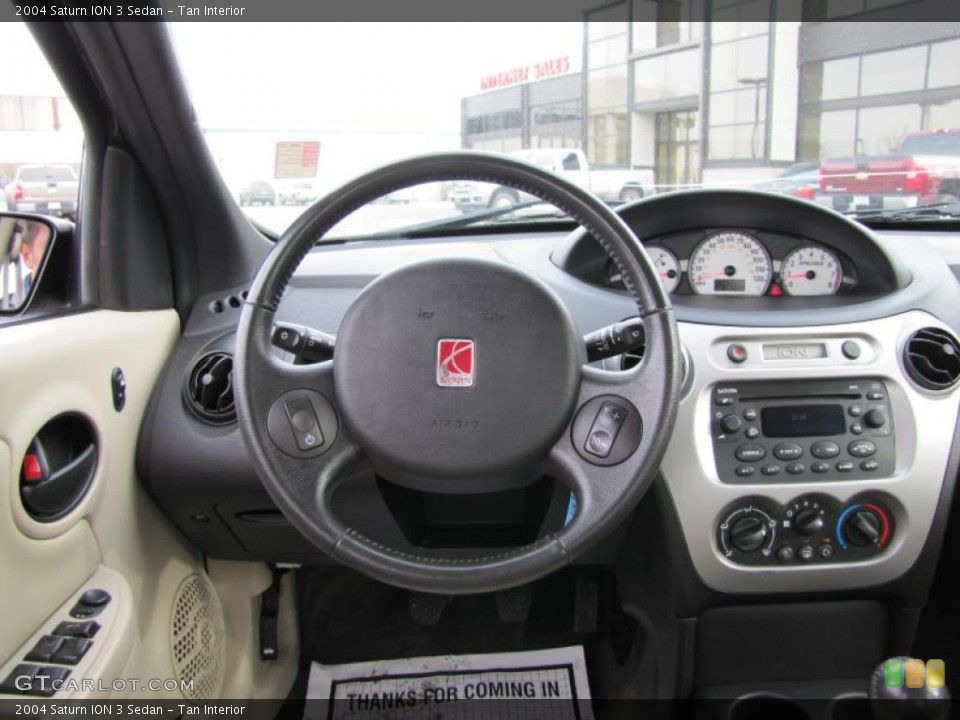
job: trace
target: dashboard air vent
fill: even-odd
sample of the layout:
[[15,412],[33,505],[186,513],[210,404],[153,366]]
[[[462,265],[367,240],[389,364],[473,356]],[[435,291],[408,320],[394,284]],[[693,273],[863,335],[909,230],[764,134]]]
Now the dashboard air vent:
[[197,416],[210,423],[219,424],[231,422],[236,419],[233,386],[233,358],[230,354],[222,352],[214,352],[201,357],[190,372],[185,390],[185,394],[188,404]]
[[917,331],[911,336],[906,344],[904,358],[906,370],[912,379],[921,387],[932,390],[947,390],[960,383],[960,342],[951,334],[939,328],[928,327]]

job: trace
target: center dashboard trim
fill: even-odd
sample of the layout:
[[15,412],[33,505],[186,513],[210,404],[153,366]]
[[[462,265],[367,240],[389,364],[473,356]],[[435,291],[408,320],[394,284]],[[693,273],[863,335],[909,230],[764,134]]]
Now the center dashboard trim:
[[[919,390],[909,382],[901,365],[903,342],[917,329],[928,326],[946,327],[932,316],[918,310],[869,322],[818,327],[776,328],[738,327],[678,323],[681,340],[694,358],[701,358],[695,368],[691,389],[680,404],[676,427],[661,467],[694,568],[702,581],[715,590],[734,593],[756,593],[847,590],[870,587],[893,581],[908,571],[920,558],[939,506],[960,406],[960,391],[942,395]],[[896,462],[890,477],[848,480],[801,478],[788,482],[723,483],[717,473],[711,429],[714,387],[723,383],[756,380],[806,380],[852,378],[866,375],[883,379],[888,389],[896,433]],[[804,495],[828,494],[844,504],[868,492],[880,492],[894,499],[892,510],[897,530],[890,544],[879,554],[868,559],[834,564],[797,564],[757,567],[728,561],[719,545],[716,529],[724,514],[740,500],[761,496],[784,506]],[[814,361],[764,361],[761,356],[749,364],[733,364],[721,350],[734,341],[748,346],[782,342],[825,342],[831,349],[850,337],[865,339],[872,351],[854,361],[832,351],[827,358]]]

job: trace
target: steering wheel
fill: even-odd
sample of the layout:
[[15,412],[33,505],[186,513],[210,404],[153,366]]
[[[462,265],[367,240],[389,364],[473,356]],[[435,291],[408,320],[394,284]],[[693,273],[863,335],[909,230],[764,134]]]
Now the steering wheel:
[[[590,193],[537,166],[502,156],[471,151],[421,156],[392,164],[356,179],[304,211],[268,254],[252,285],[238,325],[235,377],[239,423],[263,484],[292,525],[332,558],[369,576],[407,589],[446,594],[488,592],[530,582],[569,563],[627,519],[655,476],[673,428],[679,396],[680,349],[675,318],[656,271],[635,235],[617,215]],[[269,340],[277,307],[293,272],[320,237],[352,212],[379,197],[420,183],[468,179],[508,186],[552,203],[586,228],[614,260],[643,320],[646,352],[640,364],[624,372],[609,372],[586,364],[585,345],[564,303],[544,282],[511,264],[488,259],[445,259],[416,262],[387,273],[370,283],[349,306],[338,332],[333,361],[298,366],[278,359]],[[491,492],[528,485],[547,474],[576,493],[576,513],[566,526],[527,545],[476,557],[433,557],[386,547],[341,522],[330,509],[334,489],[360,460],[392,483],[437,493]]]

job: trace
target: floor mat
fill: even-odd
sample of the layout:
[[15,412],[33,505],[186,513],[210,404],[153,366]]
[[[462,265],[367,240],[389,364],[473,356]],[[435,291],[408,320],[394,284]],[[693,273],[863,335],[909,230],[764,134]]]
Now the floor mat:
[[589,689],[582,646],[521,652],[423,657],[333,665],[311,664],[304,717],[308,720],[427,720],[535,720],[550,718],[587,720],[591,718]]

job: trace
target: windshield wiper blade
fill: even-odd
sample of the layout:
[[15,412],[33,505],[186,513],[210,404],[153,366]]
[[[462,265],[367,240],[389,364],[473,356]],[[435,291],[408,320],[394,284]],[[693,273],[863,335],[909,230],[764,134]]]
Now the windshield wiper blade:
[[498,218],[523,209],[543,204],[543,200],[533,200],[506,207],[499,207],[482,210],[462,215],[438,219],[369,234],[339,238],[337,240],[365,241],[387,239],[407,239],[442,230],[450,230],[467,227],[477,223]]
[[860,220],[901,220],[932,219],[945,219],[960,218],[960,202],[946,202],[914,207],[883,210],[849,211],[845,214]]

